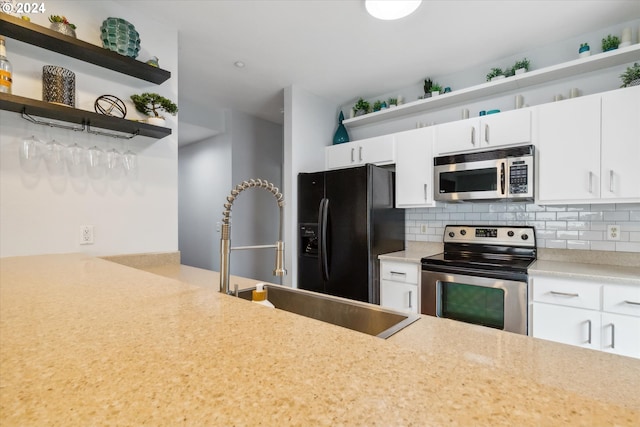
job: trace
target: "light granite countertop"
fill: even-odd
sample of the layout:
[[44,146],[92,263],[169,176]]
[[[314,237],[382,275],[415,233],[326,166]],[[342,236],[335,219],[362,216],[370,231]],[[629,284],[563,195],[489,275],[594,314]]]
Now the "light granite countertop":
[[[271,309],[216,292],[218,273],[176,265],[147,267],[145,271],[80,254],[0,258],[0,426],[83,425],[174,425],[373,426],[470,426],[637,425],[640,413],[640,360],[543,341],[529,337],[427,316],[386,340],[381,339],[278,310]],[[251,285],[256,282],[245,278],[243,284]]]
[[640,286],[640,267],[621,266],[560,261],[542,260],[538,259],[529,269],[529,276],[547,276],[570,279],[603,281],[607,283],[626,283]]

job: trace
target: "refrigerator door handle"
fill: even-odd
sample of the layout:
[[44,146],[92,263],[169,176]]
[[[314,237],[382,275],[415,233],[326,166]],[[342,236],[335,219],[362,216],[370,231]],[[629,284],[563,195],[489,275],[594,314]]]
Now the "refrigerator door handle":
[[329,279],[329,274],[327,250],[327,229],[328,209],[329,199],[323,198],[320,203],[318,223],[319,239],[318,238],[319,259],[321,266],[322,277],[325,281]]

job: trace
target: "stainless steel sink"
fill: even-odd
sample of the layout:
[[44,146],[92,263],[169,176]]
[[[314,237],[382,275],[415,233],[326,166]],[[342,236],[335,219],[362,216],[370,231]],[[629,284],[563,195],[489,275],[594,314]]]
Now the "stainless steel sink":
[[[268,292],[268,299],[276,308],[307,317],[319,320],[385,339],[419,319],[419,315],[394,311],[374,305],[313,292],[274,285],[265,285]],[[252,299],[252,288],[239,291],[238,297],[248,300]]]

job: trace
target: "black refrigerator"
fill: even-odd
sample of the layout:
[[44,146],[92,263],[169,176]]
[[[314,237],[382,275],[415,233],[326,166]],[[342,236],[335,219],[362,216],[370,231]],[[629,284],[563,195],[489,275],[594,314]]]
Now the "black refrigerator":
[[299,173],[298,181],[298,288],[378,304],[380,300],[380,280],[378,254],[404,250],[405,219],[403,210],[394,208],[395,175],[393,171],[372,165],[311,173]]

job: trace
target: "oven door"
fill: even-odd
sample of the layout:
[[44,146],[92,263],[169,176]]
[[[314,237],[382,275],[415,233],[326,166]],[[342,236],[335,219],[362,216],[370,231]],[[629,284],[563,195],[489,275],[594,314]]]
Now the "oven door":
[[527,282],[449,273],[422,270],[421,299],[422,314],[446,318],[490,327],[520,334],[527,334]]
[[503,159],[477,161],[434,166],[435,190],[435,200],[442,201],[481,200],[486,199],[502,199],[507,197],[507,162]]

